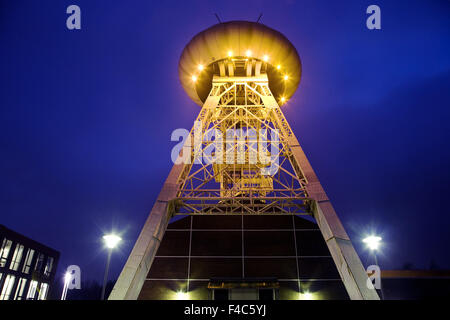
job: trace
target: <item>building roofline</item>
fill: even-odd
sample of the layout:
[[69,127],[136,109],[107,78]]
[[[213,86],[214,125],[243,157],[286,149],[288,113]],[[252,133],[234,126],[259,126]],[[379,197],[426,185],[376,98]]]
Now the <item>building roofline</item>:
[[2,224],[0,224],[0,234],[4,234],[8,239],[8,236],[14,239],[18,239],[19,243],[21,238],[25,241],[21,244],[36,248],[38,250],[43,252],[44,253],[48,253],[55,256],[59,257],[61,253],[57,250],[45,245],[44,244],[24,235],[9,228],[8,228]]

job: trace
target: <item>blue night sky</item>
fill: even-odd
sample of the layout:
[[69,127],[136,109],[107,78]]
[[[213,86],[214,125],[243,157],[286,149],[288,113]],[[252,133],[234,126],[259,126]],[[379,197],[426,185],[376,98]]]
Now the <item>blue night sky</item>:
[[[449,242],[450,152],[448,147],[450,115],[450,1],[294,1],[171,1],[55,0],[37,1],[0,0],[0,172],[1,176],[0,223],[60,251],[59,276],[70,263],[80,265],[84,279],[101,280],[106,257],[100,240],[104,231],[123,231],[124,243],[113,257],[111,278],[117,277],[171,167],[170,152],[175,143],[170,141],[170,133],[177,128],[190,128],[200,109],[185,94],[178,79],[177,64],[184,45],[197,33],[217,22],[213,14],[217,12],[223,20],[255,20],[263,12],[261,22],[285,34],[296,47],[303,62],[303,75],[299,89],[283,110],[365,264],[371,261],[361,245],[361,237],[367,232],[375,231],[383,236],[385,243],[380,260],[381,268],[396,269],[409,262],[416,268],[428,268],[432,260],[440,268],[450,268]],[[82,13],[82,30],[70,32],[66,27],[66,7],[72,4],[80,5]],[[365,27],[366,9],[371,4],[380,5],[383,29],[371,31]]]

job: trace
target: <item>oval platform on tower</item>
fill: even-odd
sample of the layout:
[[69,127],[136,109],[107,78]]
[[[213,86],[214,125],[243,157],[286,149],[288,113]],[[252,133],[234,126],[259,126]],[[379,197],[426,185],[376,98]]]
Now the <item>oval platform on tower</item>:
[[191,39],[182,52],[179,63],[179,77],[183,87],[193,101],[202,106],[211,89],[213,75],[232,77],[243,76],[256,76],[266,73],[269,80],[269,86],[271,91],[280,104],[291,97],[295,92],[299,84],[301,75],[301,62],[297,51],[290,41],[281,33],[260,23],[244,21],[233,21],[217,24],[199,33]]

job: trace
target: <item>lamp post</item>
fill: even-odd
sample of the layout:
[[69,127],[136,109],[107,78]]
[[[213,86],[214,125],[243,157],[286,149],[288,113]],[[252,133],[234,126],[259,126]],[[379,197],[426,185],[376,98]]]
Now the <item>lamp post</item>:
[[108,276],[110,262],[113,249],[115,248],[122,239],[118,236],[114,234],[107,234],[109,235],[104,235],[103,238],[105,244],[108,249],[108,252],[106,265],[103,284],[101,296],[101,300],[104,300],[105,296],[106,285]]
[[[379,248],[381,243],[382,238],[378,236],[371,235],[363,239],[363,241],[372,253],[374,257],[375,264],[379,267],[376,252]],[[380,291],[381,299],[384,299],[381,280],[381,267],[380,269]]]
[[61,300],[66,300],[67,293],[68,289],[68,286],[72,278],[72,274],[70,272],[66,272],[64,278],[64,283],[63,290],[61,298]]

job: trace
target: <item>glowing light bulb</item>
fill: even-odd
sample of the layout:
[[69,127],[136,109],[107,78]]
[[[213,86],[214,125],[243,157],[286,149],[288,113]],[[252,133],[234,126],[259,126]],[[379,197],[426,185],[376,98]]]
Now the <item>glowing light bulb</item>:
[[192,77],[192,81],[195,82],[197,81],[197,76],[193,75]]
[[285,75],[284,78],[285,81],[289,79],[289,76],[287,75]]
[[285,97],[281,97],[281,102],[285,102],[286,100],[286,98]]
[[313,300],[314,296],[313,298],[313,294],[307,291],[301,294],[301,299],[304,300]]
[[251,50],[247,50],[246,52],[246,56],[251,56],[252,55],[252,51]]
[[281,65],[277,65],[277,70],[280,70],[281,69]]
[[268,55],[264,55],[263,59],[266,63],[269,59],[269,56]]
[[367,237],[362,241],[368,246],[370,250],[376,250],[379,248],[382,238],[378,236],[374,236],[372,235]]
[[103,235],[103,239],[107,248],[112,249],[114,249],[122,239],[118,236],[114,234]]
[[204,66],[201,64],[198,65],[198,70],[201,71],[204,69]]
[[189,294],[187,292],[179,291],[175,293],[176,300],[189,300]]
[[231,51],[232,50],[228,51],[228,57],[232,57],[233,56],[233,52]]

